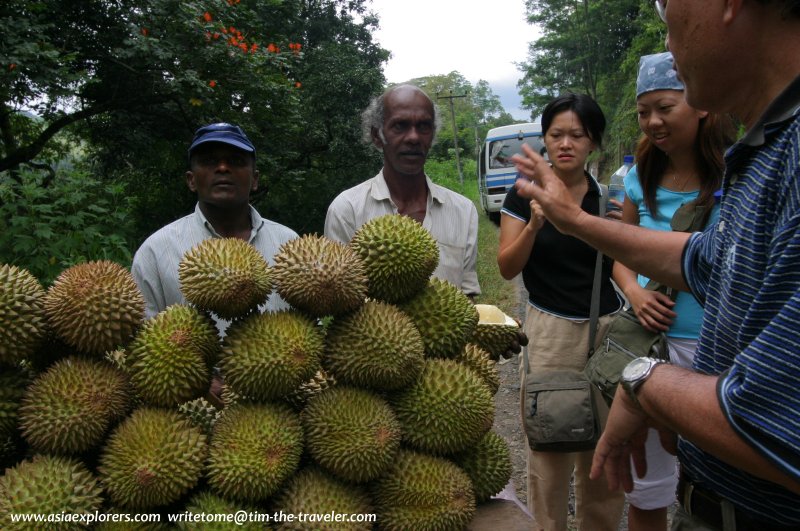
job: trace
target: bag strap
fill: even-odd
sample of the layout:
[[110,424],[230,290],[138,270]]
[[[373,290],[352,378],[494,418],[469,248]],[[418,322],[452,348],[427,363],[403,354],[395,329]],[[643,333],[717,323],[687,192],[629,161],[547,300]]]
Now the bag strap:
[[[589,329],[589,358],[594,352],[594,344],[596,337],[597,330],[596,330],[599,317],[600,284],[602,272],[602,264],[603,254],[598,250],[596,258],[592,288],[592,292],[590,306]],[[598,214],[601,218],[605,216],[608,199],[608,189],[606,185],[598,183],[600,187],[599,213]],[[529,374],[529,362],[527,348],[523,348],[523,369],[525,374]]]

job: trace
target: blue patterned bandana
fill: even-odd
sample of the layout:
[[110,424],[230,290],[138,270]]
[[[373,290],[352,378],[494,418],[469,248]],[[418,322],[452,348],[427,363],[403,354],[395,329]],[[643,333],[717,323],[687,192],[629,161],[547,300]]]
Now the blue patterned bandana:
[[636,90],[636,98],[638,99],[642,94],[653,91],[660,90],[675,90],[684,91],[684,84],[677,77],[677,73],[674,67],[673,55],[669,52],[662,53],[644,56],[640,58]]

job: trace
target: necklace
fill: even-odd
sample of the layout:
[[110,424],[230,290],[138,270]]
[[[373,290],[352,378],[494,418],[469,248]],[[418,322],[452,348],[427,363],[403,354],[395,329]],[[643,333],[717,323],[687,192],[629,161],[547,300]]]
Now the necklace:
[[680,185],[678,185],[678,179],[679,175],[677,172],[673,174],[673,187],[678,189],[675,191],[683,192],[687,184],[691,177],[691,173],[687,174]]

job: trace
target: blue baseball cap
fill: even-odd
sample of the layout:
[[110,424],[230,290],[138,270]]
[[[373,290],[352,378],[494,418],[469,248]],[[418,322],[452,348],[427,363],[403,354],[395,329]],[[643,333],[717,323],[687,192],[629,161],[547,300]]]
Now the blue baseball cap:
[[196,131],[193,139],[188,151],[190,156],[192,151],[202,144],[210,142],[218,142],[228,144],[244,151],[251,153],[255,156],[255,147],[244,132],[239,126],[227,123],[221,122],[203,126]]
[[677,73],[674,67],[674,60],[670,51],[657,54],[642,56],[639,63],[639,69],[636,86],[636,99],[645,93],[658,90],[674,90],[685,91],[683,83],[677,77]]

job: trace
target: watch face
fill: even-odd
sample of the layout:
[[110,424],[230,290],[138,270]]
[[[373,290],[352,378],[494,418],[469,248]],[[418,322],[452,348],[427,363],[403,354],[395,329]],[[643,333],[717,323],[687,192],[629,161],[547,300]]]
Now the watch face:
[[645,375],[650,367],[651,363],[648,358],[638,358],[633,360],[624,368],[622,376],[626,381],[635,381]]

